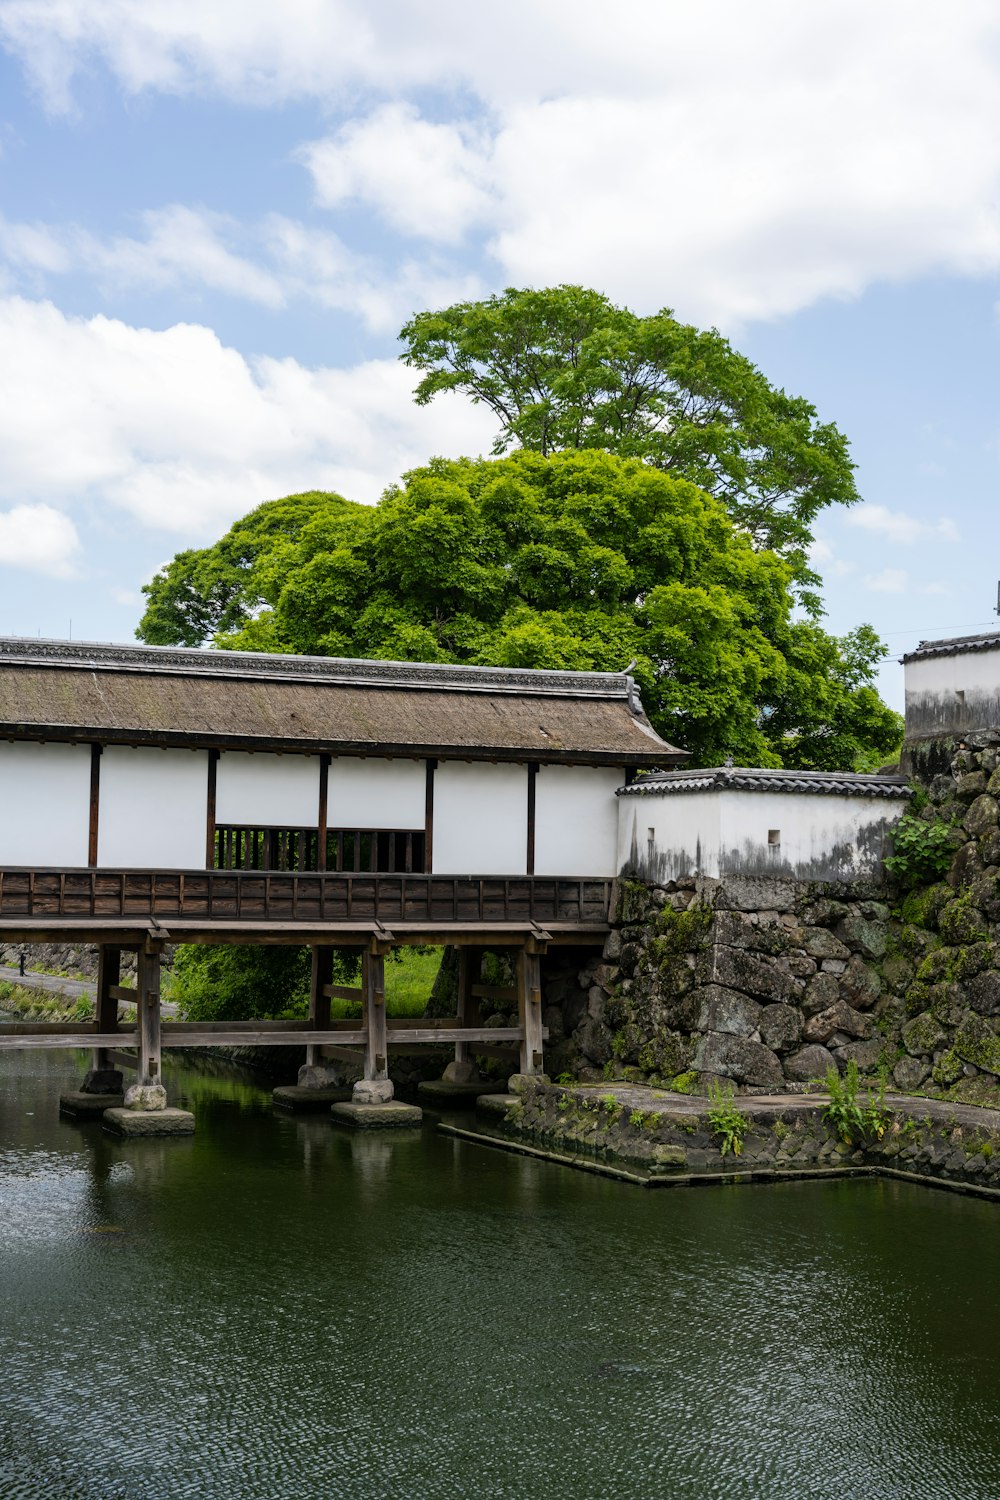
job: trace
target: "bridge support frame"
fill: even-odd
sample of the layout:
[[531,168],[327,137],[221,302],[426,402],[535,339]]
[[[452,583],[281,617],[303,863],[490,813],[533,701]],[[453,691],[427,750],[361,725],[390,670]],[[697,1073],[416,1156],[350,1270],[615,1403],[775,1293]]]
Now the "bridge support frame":
[[517,956],[517,983],[519,1024],[523,1032],[520,1055],[520,1073],[529,1076],[540,1076],[543,1071],[543,1037],[541,971],[541,957],[547,950],[546,941],[531,937]]

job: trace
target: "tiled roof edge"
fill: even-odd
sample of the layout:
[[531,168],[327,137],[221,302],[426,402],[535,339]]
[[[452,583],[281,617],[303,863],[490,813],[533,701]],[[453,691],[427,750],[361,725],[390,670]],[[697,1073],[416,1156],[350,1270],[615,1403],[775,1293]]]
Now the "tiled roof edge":
[[899,660],[904,664],[916,660],[934,657],[971,653],[1000,648],[1000,630],[974,636],[937,640],[921,641],[914,650],[902,656]]
[[671,771],[647,775],[618,790],[618,796],[668,795],[709,790],[730,790],[756,792],[793,793],[809,795],[839,795],[908,800],[914,792],[905,777],[857,773],[810,772],[756,768],[717,767],[687,771]]
[[428,663],[418,663],[206,650],[193,648],[58,641],[9,637],[0,639],[0,668],[23,666],[246,679],[409,689],[625,700],[636,715],[643,712],[634,680],[626,673],[551,671]]

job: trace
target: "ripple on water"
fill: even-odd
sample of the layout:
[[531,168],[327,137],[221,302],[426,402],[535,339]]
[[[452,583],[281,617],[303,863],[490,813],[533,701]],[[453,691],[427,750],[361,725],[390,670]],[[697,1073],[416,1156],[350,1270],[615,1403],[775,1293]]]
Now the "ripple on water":
[[240,1099],[204,1076],[180,1080],[199,1098],[199,1132],[192,1142],[119,1142],[54,1118],[58,1071],[43,1069],[17,1082],[18,1109],[34,1111],[32,1142],[0,1154],[0,1343],[5,1395],[0,1410],[0,1496],[14,1500],[362,1500],[545,1496],[547,1500],[804,1500],[855,1495],[867,1500],[977,1500],[1000,1494],[1000,1443],[994,1397],[1000,1316],[990,1289],[997,1272],[996,1208],[897,1184],[859,1182],[654,1194],[433,1136],[355,1140],[324,1122],[272,1118],[253,1089]]

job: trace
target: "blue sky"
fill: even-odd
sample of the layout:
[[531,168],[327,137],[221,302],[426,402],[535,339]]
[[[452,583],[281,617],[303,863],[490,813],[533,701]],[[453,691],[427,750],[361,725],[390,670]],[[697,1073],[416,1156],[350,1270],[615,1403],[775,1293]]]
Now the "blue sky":
[[[669,304],[685,319],[718,326],[778,384],[809,399],[850,436],[864,505],[819,520],[817,556],[832,630],[870,620],[897,655],[923,637],[989,627],[1000,569],[997,529],[1000,218],[1000,18],[994,5],[800,0],[636,0],[624,9],[582,0],[509,0],[501,14],[451,0],[282,0],[138,0],[0,0],[0,633],[129,639],[141,609],[139,587],[175,550],[208,542],[259,501],[302,488],[331,488],[369,502],[404,469],[431,455],[487,451],[493,424],[458,398],[419,410],[410,401],[412,377],[396,360],[396,332],[410,311],[513,285],[582,281],[641,311]],[[900,669],[887,666],[882,690],[899,704]]]

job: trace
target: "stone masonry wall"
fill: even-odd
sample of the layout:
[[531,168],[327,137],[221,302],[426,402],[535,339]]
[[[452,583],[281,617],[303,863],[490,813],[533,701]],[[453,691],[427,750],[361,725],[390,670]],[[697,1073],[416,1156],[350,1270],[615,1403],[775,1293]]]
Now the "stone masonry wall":
[[914,771],[926,782],[915,816],[944,827],[951,862],[940,880],[906,891],[894,885],[821,885],[760,878],[684,879],[659,886],[624,880],[619,887],[614,926],[600,957],[553,952],[544,963],[548,1075],[647,1082],[681,1091],[703,1092],[712,1078],[728,1079],[743,1092],[796,1092],[835,1065],[841,1072],[853,1060],[864,1076],[884,1072],[893,1087],[956,1101],[1000,1106],[1000,733],[988,732],[962,743],[935,744],[913,758]]

